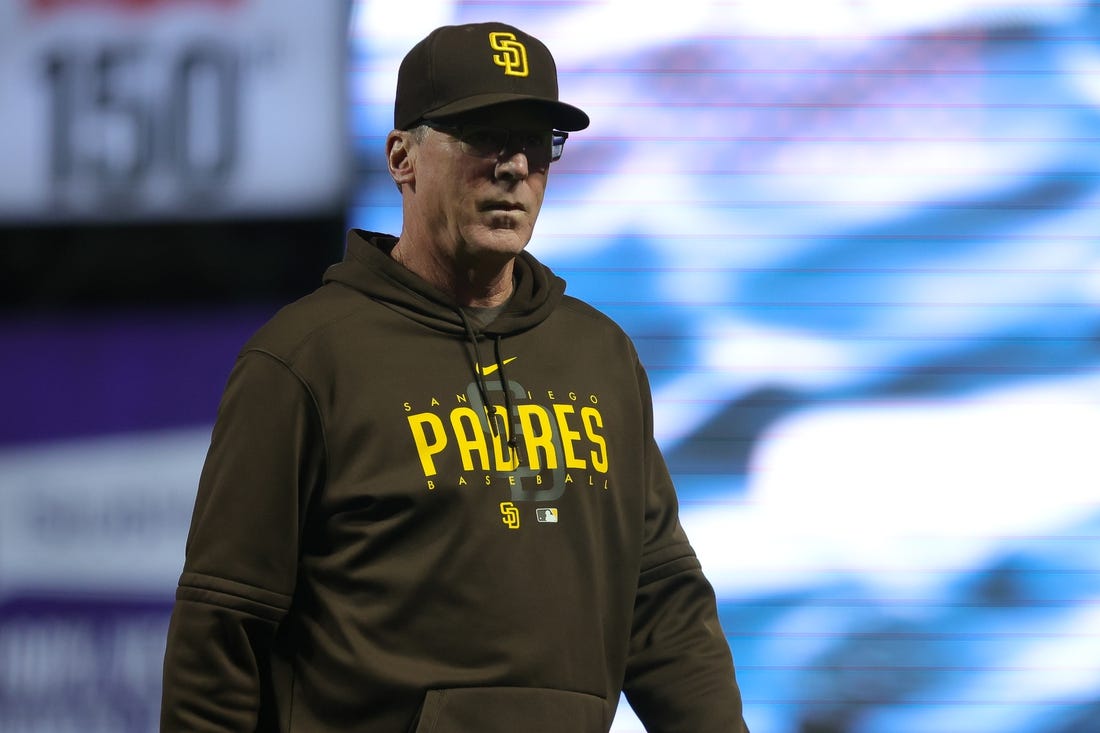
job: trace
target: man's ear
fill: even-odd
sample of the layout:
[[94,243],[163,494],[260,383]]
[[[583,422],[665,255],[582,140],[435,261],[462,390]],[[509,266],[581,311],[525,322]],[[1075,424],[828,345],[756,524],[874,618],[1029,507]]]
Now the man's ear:
[[406,184],[412,185],[415,180],[412,149],[415,144],[412,131],[392,130],[386,138],[386,153],[389,171],[392,178],[399,188]]

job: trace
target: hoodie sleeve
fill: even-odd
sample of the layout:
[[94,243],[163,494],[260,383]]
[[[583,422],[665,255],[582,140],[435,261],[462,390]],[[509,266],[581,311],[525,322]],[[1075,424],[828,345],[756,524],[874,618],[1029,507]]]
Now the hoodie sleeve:
[[678,503],[672,481],[652,431],[652,409],[647,378],[641,373],[646,415],[646,461],[647,481],[645,542],[634,612],[624,691],[633,709],[650,733],[749,733],[742,716],[742,701],[734,670],[731,652],[719,621],[715,594],[679,521]]
[[319,483],[323,465],[323,444],[316,406],[305,387],[284,364],[264,352],[245,352],[233,369],[224,393],[201,477],[165,652],[161,720],[161,732],[254,731],[262,714],[260,703],[272,642],[291,601],[295,585],[302,520],[312,487]]

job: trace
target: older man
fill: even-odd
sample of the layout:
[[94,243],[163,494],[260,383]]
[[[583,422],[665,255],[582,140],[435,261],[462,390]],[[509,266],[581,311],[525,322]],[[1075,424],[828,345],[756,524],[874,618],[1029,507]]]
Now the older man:
[[542,42],[512,26],[489,23],[438,28],[409,51],[399,71],[394,128],[386,140],[387,166],[402,195],[403,227],[399,237],[352,230],[344,261],[330,268],[320,289],[276,314],[244,347],[228,381],[202,475],[165,656],[163,731],[591,733],[608,731],[621,691],[652,733],[727,733],[745,730],[730,652],[717,617],[715,596],[678,521],[674,488],[653,437],[650,387],[631,341],[614,323],[564,292],[565,283],[525,251],[541,207],[551,163],[560,156],[568,133],[588,126],[586,113],[559,100],[554,60]]

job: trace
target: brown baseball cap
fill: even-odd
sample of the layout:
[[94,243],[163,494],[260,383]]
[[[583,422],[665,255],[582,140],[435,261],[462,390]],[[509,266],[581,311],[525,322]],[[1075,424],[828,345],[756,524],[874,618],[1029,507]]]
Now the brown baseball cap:
[[529,102],[546,108],[554,128],[566,131],[582,130],[589,125],[588,115],[578,108],[559,101],[556,66],[550,51],[542,42],[519,29],[503,23],[490,22],[439,27],[408,51],[399,68],[394,114],[394,129],[410,129],[424,120],[436,119],[509,102]]

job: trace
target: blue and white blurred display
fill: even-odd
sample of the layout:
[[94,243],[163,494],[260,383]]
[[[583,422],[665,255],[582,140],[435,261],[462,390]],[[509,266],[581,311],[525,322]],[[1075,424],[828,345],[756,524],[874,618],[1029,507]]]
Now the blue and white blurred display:
[[[547,42],[558,60],[563,98],[591,114],[592,127],[571,136],[551,180],[531,251],[568,281],[568,290],[614,317],[634,338],[653,383],[658,434],[681,495],[682,519],[717,590],[753,733],[1087,733],[1100,727],[1100,0],[934,0],[418,1],[414,3],[352,2],[347,86],[356,179],[348,225],[398,233],[401,201],[383,165],[398,63],[408,49],[437,25],[494,19],[517,24]],[[157,726],[163,646],[196,487],[219,395],[237,349],[275,307],[174,312],[136,306],[120,313],[0,316],[0,379],[9,389],[0,403],[0,725],[2,733],[151,733]],[[122,13],[131,23],[100,22],[110,49],[159,19],[236,13],[254,96],[280,112],[242,116],[241,141],[256,163],[285,165],[312,148],[298,145],[273,159],[254,147],[280,129],[331,129],[332,108],[284,103],[262,91],[339,82],[292,63],[303,26],[276,38],[272,10],[307,13],[290,0],[26,0],[0,11],[0,37],[13,49],[37,47],[17,32],[29,6],[80,18]],[[106,117],[79,121],[81,149],[128,150],[104,130],[128,130],[107,97],[89,88],[80,97]],[[53,89],[32,64],[0,64],[0,87],[41,103]],[[9,144],[8,202],[49,169],[19,167],[37,148]],[[180,30],[229,36],[233,24],[194,21]],[[623,703],[613,731],[639,733],[643,727]],[[137,200],[158,211],[153,189],[137,186]],[[147,89],[138,78],[117,77],[128,93]],[[165,60],[165,49],[150,42],[149,58]],[[9,105],[13,121],[35,112]]]
[[[556,165],[531,250],[569,281],[569,290],[616,318],[636,340],[654,385],[659,435],[681,493],[683,520],[720,595],[723,619],[738,665],[750,727],[758,733],[1074,732],[1100,728],[1100,236],[1100,4],[1053,0],[1035,5],[973,0],[908,4],[881,0],[685,2],[670,3],[423,2],[414,15],[392,3],[359,3],[352,17],[352,110],[362,181],[351,212],[352,226],[398,232],[400,204],[382,165],[382,139],[390,127],[395,70],[403,52],[436,25],[500,18],[542,37],[558,58],[563,98],[590,112],[592,127],[572,136]],[[641,730],[624,706],[616,730]]]

